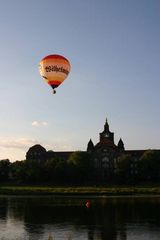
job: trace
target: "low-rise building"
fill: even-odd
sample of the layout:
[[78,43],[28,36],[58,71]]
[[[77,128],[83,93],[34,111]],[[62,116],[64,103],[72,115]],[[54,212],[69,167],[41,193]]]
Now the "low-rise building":
[[[130,174],[132,175],[136,175],[137,173],[137,162],[146,150],[125,150],[124,144],[122,139],[120,137],[120,139],[117,145],[115,144],[114,139],[114,132],[110,132],[109,125],[107,120],[106,118],[103,131],[99,133],[99,142],[94,145],[94,144],[91,139],[89,140],[86,151],[90,154],[93,161],[94,166],[96,175],[97,178],[104,179],[111,179],[113,178],[116,171],[117,165],[117,163],[122,155],[126,154],[131,156],[130,170]],[[61,159],[67,160],[69,157],[73,152],[74,151],[66,151],[56,152],[51,150],[47,151],[45,148],[38,144],[31,147],[26,154],[26,160],[31,160],[29,159],[35,160],[39,162],[43,162],[46,160],[52,159],[56,157],[58,157]]]

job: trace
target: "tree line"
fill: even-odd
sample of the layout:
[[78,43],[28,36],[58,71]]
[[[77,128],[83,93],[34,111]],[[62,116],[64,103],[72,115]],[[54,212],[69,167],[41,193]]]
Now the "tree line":
[[19,161],[11,162],[7,159],[3,160],[0,160],[0,182],[31,183],[36,183],[69,184],[87,184],[116,183],[125,184],[147,182],[160,182],[160,152],[153,150],[147,150],[143,154],[138,161],[133,161],[133,157],[128,154],[122,154],[118,159],[114,173],[111,177],[103,177],[97,178],[96,171],[98,171],[94,167],[92,156],[88,153],[79,151],[72,153],[67,160],[62,159],[58,157],[43,161],[38,161],[34,159],[30,159]]

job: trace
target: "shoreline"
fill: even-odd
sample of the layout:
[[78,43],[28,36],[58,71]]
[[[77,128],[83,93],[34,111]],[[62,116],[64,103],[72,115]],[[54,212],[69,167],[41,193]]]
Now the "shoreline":
[[151,187],[151,186],[145,187],[147,186],[129,187],[123,187],[119,186],[113,187],[89,187],[91,186],[85,187],[87,186],[83,187],[73,186],[75,187],[67,186],[66,187],[60,186],[36,186],[32,185],[24,186],[18,186],[16,185],[12,186],[8,186],[2,185],[4,186],[0,186],[0,196],[3,195],[15,195],[17,196],[22,195],[48,196],[69,196],[90,197],[94,196],[98,197],[117,196],[160,196],[160,187],[156,186]]

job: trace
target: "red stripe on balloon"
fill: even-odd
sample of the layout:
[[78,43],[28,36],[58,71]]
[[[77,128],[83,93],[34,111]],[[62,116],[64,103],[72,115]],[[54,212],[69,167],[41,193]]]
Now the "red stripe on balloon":
[[48,59],[62,59],[68,62],[69,62],[66,58],[60,55],[50,55],[46,56],[46,57],[42,59],[42,61]]
[[48,84],[51,85],[57,85],[61,84],[61,81],[48,81]]

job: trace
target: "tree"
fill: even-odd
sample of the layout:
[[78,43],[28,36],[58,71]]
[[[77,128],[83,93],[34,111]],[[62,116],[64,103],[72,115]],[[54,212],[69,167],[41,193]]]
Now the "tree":
[[155,181],[156,180],[160,180],[160,151],[156,150],[148,150],[144,152],[144,153],[140,159],[138,163],[138,170],[140,179],[145,180],[151,180]]
[[72,153],[69,158],[68,161],[69,168],[72,179],[76,180],[78,182],[84,181],[88,181],[92,176],[93,170],[93,165],[91,159],[90,154],[86,152],[77,151],[73,153]]
[[58,157],[54,157],[54,158],[47,160],[45,164],[44,169],[45,180],[49,181],[62,183],[66,182],[67,176],[67,165],[66,160],[64,160]]
[[16,181],[19,182],[24,182],[26,180],[25,177],[26,174],[24,173],[26,173],[24,161],[16,161],[12,163],[11,166],[10,172],[11,178],[11,179]]
[[117,162],[116,170],[115,172],[116,178],[119,180],[117,181],[124,182],[130,182],[131,180],[131,167],[132,159],[130,155],[128,154],[124,154],[120,156]]
[[1,160],[0,163],[0,180],[3,181],[8,181],[9,179],[10,166],[11,164],[9,160],[7,159],[3,159],[5,160]]
[[25,175],[25,180],[28,182],[43,182],[44,178],[44,163],[40,161],[40,162],[35,159],[28,159],[24,161]]

